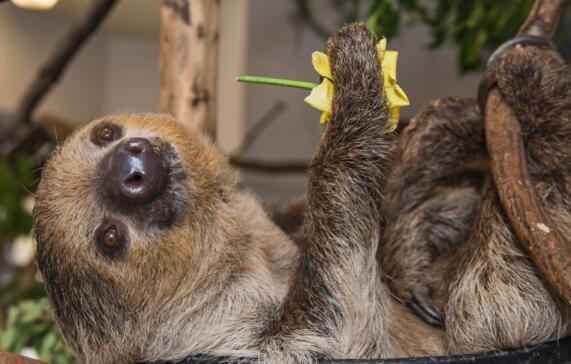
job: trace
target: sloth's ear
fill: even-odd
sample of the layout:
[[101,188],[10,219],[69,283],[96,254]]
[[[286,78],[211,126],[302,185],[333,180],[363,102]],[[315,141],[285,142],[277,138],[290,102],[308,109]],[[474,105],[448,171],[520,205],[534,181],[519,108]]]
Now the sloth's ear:
[[222,201],[222,202],[227,203],[228,201],[228,195],[226,191],[222,188],[219,188],[218,193],[219,196]]

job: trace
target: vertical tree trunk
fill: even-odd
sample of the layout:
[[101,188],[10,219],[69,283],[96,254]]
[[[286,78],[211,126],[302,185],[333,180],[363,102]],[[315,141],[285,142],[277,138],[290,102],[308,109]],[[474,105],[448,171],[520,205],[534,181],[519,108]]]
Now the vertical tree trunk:
[[160,108],[162,112],[170,113],[183,122],[198,126],[214,140],[216,136],[216,85],[218,42],[219,35],[218,24],[220,0],[161,0],[161,21],[160,87]]

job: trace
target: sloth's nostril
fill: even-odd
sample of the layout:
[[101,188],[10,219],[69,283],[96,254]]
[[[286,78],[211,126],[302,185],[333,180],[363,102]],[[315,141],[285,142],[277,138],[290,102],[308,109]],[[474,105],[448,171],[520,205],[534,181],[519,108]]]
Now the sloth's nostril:
[[144,178],[142,173],[138,172],[135,172],[130,175],[129,175],[125,181],[125,183],[130,184],[138,184],[142,183]]

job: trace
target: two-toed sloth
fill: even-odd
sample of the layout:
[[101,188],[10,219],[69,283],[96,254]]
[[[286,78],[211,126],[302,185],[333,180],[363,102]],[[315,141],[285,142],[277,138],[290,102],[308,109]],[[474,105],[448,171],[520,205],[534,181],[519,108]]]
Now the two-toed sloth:
[[[562,311],[517,245],[491,187],[484,187],[483,198],[469,185],[441,195],[434,191],[451,169],[485,153],[481,117],[472,102],[451,100],[433,104],[413,122],[397,148],[388,123],[389,115],[374,38],[362,23],[345,27],[327,43],[335,85],[332,116],[311,163],[303,220],[304,241],[298,245],[271,220],[253,196],[237,188],[235,175],[224,156],[199,132],[161,114],[114,115],[95,120],[72,136],[56,151],[42,173],[34,211],[38,263],[63,337],[82,361],[90,363],[122,363],[179,359],[199,354],[257,359],[273,363],[310,362],[320,357],[367,358],[432,355],[534,343],[561,335],[567,321]],[[499,79],[526,131],[531,174],[552,218],[567,232],[570,211],[568,185],[571,150],[566,147],[570,109],[569,73],[554,52],[540,57],[516,52]],[[432,318],[443,312],[446,330],[427,325],[401,299]],[[465,110],[465,118],[450,120],[444,110],[449,106]],[[400,299],[393,298],[383,276],[385,270]]]

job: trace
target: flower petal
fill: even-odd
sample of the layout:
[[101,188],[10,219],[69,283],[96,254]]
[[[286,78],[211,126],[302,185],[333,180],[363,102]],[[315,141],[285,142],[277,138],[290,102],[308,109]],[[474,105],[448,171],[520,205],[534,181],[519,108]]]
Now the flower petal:
[[321,111],[330,113],[332,112],[333,92],[333,84],[328,78],[324,78],[321,84],[312,89],[311,93],[303,100],[307,103],[313,107]]
[[390,130],[392,131],[396,129],[400,116],[400,108],[410,104],[409,100],[403,89],[396,83],[398,55],[398,52],[386,50],[387,44],[386,38],[382,38],[379,42],[376,47],[383,75],[383,81],[388,105],[390,113]]
[[327,112],[323,112],[320,117],[320,124],[324,124],[324,123],[328,122],[331,117],[331,113]]
[[385,50],[386,52],[387,43],[387,39],[384,37],[377,43],[376,48],[379,59],[380,60],[382,60],[384,56]]
[[400,86],[395,84],[390,86],[385,85],[385,93],[390,107],[401,107],[410,105],[409,99]]
[[[396,73],[398,57],[398,52],[386,50],[387,40],[383,37],[376,46],[377,53],[383,74],[383,80],[387,102],[389,107],[390,117],[390,130],[394,131],[397,127],[400,115],[400,107],[406,106],[410,104],[409,100],[407,96],[400,86],[396,84]],[[331,118],[332,114],[333,92],[333,87],[330,61],[328,56],[322,52],[312,52],[312,64],[315,70],[324,78],[320,85],[312,89],[311,93],[303,100],[308,104],[322,112],[320,119],[320,123],[325,123]]]
[[398,52],[394,51],[385,51],[383,59],[381,61],[381,65],[385,82],[386,83],[388,81],[396,83],[396,73],[398,57]]
[[410,101],[409,101],[408,97],[404,91],[399,85],[395,84],[394,86],[396,94],[398,95],[398,100],[400,100],[394,103],[395,106],[406,106],[410,105]]
[[329,57],[325,53],[316,51],[312,53],[312,64],[317,73],[318,73],[323,77],[327,78],[332,79],[330,62]]
[[394,131],[397,128],[400,117],[400,108],[398,107],[392,107],[394,108],[390,108],[390,131]]

